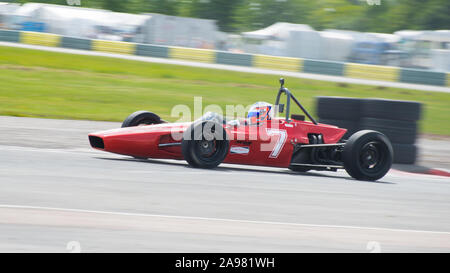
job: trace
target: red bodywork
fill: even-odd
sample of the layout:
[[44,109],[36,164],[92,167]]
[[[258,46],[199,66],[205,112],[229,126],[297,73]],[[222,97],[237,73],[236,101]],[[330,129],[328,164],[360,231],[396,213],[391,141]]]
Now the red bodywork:
[[[308,134],[322,134],[324,143],[329,144],[338,142],[348,130],[329,125],[321,124],[315,125],[309,121],[291,120],[288,124],[284,118],[275,118],[255,130],[255,126],[244,125],[238,126],[224,125],[230,140],[230,150],[223,163],[281,167],[289,167],[295,144],[309,144]],[[180,143],[182,134],[192,123],[169,123],[123,128],[93,133],[89,135],[91,144],[94,148],[114,153],[143,158],[176,159],[184,160],[180,145],[166,145],[170,143]],[[94,144],[93,138],[97,138],[103,146]]]

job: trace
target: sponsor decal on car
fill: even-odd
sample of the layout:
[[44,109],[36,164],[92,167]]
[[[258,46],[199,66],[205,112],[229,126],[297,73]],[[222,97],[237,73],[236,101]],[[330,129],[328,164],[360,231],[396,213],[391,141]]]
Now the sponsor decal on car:
[[233,154],[245,154],[245,155],[249,153],[249,147],[236,146],[232,146],[230,149],[230,153]]

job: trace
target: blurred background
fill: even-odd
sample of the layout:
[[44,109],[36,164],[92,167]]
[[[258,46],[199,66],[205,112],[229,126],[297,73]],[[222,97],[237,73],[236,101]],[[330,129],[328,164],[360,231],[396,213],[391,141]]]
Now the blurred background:
[[[308,252],[367,252],[369,243],[380,241],[383,251],[450,252],[450,212],[450,0],[41,0],[37,2],[0,0],[0,236],[0,252],[61,252],[74,249],[74,243],[84,252]],[[228,106],[251,105],[257,101],[275,102],[280,76],[286,79],[286,86],[317,121],[348,129],[347,136],[363,128],[383,132],[393,142],[394,169],[378,183],[357,182],[343,172],[331,173],[312,172],[304,174],[256,167],[223,166],[215,170],[188,169],[184,162],[133,159],[90,149],[88,133],[116,128],[134,111],[147,110],[172,123],[181,118],[170,111],[177,105],[187,106],[195,114],[194,97],[202,97],[202,107],[219,105],[225,114]],[[304,114],[294,104],[290,114]]]
[[249,53],[343,62],[396,66],[446,72],[450,70],[450,2],[446,0],[324,0],[317,1],[295,0],[80,0],[41,0],[36,2],[26,1],[10,1],[0,2],[0,29],[53,33],[65,36],[94,39],[133,42],[137,43],[210,49],[240,53]]

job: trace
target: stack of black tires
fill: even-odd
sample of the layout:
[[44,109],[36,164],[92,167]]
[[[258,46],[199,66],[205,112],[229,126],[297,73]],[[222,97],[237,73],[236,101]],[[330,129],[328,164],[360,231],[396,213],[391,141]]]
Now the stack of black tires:
[[417,102],[380,99],[368,99],[333,97],[317,97],[317,114],[320,123],[335,125],[339,127],[349,129],[342,139],[346,139],[359,130],[369,129],[378,131],[386,135],[392,143],[394,154],[394,163],[407,164],[414,164],[417,156],[417,147],[415,143],[418,131],[417,121],[421,118],[421,104]]

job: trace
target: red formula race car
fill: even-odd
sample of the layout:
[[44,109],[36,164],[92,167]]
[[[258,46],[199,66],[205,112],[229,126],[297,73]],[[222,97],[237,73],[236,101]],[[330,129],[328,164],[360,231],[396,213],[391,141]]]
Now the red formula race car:
[[[311,170],[323,170],[334,171],[344,168],[354,179],[375,181],[381,178],[389,171],[392,163],[393,151],[389,139],[379,132],[368,130],[358,131],[346,140],[341,139],[347,130],[335,126],[317,123],[289,90],[284,87],[284,80],[280,79],[281,87],[278,92],[273,110],[283,116],[261,119],[267,109],[257,113],[256,120],[228,121],[221,116],[210,112],[194,122],[182,123],[168,123],[160,119],[156,114],[145,111],[139,111],[132,114],[123,122],[122,128],[89,134],[89,141],[93,148],[118,154],[127,155],[138,158],[173,159],[186,160],[193,168],[213,168],[222,163],[240,164],[288,168],[293,171],[304,172]],[[290,106],[293,101],[311,121],[305,121],[304,115],[290,115]],[[279,104],[282,94],[286,99],[286,104]]]

